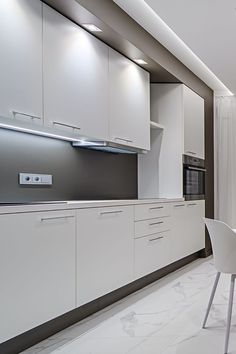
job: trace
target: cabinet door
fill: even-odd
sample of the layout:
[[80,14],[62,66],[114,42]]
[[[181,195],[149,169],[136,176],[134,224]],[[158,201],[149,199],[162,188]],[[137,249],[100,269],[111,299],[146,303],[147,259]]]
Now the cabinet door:
[[190,221],[186,219],[186,203],[184,202],[177,202],[179,203],[174,203],[172,206],[172,217],[171,240],[171,256],[172,262],[176,261],[188,255],[188,248],[189,248],[187,244],[186,243],[188,236],[188,231],[189,227],[187,227],[189,222]]
[[185,86],[183,86],[184,111],[184,148],[185,154],[195,156],[204,159],[205,155],[204,150],[204,101],[201,97],[191,90]]
[[96,138],[107,139],[108,135],[108,47],[100,41],[51,8],[44,4],[43,7],[43,56],[44,78],[44,107],[45,123],[58,129]]
[[43,323],[75,308],[75,211],[54,211],[52,212],[42,212],[8,215],[0,215],[1,232],[0,237],[0,280],[1,284],[0,299],[0,318],[4,320],[4,326],[1,326],[0,337],[0,342],[4,341]]
[[173,204],[172,213],[172,226],[171,255],[172,261],[175,261],[193,253],[197,252],[205,247],[205,229],[204,225],[203,218],[205,214],[205,201],[201,200],[200,201],[182,202]]
[[78,210],[78,217],[77,244],[77,306],[81,305],[112,291],[132,281],[133,279],[133,235],[134,231],[133,210],[132,206],[114,207],[88,209]]
[[204,199],[199,201],[186,202],[186,220],[188,220],[188,236],[187,243],[189,251],[189,254],[193,253],[204,248],[205,246],[205,227],[204,223],[203,218],[205,215],[205,203]]
[[42,124],[42,33],[42,5],[41,1],[35,0],[9,0],[5,1],[1,1],[0,20],[0,46],[1,50],[0,59],[0,116],[17,119],[38,124]]
[[144,70],[117,52],[109,48],[109,73],[110,111],[110,139],[115,142],[130,146],[134,146],[148,150],[150,149],[150,121],[149,74]]

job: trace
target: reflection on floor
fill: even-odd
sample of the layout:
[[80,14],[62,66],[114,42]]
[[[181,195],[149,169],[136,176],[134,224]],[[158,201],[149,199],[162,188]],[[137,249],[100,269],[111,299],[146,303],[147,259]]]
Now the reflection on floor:
[[[198,260],[128,297],[83,321],[63,331],[25,351],[24,354],[98,354],[122,354],[126,353],[137,354],[223,354],[223,350],[230,276],[223,275],[220,281],[214,304],[209,317],[207,329],[203,330],[201,326],[209,296],[216,272],[214,268],[212,258],[205,260]],[[236,327],[232,326],[229,349],[230,354],[236,354]],[[231,322],[234,326],[236,319],[234,315]]]

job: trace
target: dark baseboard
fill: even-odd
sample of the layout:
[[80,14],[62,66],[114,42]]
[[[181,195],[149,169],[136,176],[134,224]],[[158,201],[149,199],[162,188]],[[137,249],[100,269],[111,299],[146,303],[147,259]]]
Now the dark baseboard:
[[[67,313],[43,324],[18,336],[11,339],[1,344],[0,345],[0,353],[5,354],[18,354],[22,351],[36,344],[45,339],[66,328],[97,312],[134,292],[167,275],[176,270],[177,270],[202,256],[204,250],[201,251],[188,256],[165,267],[139,279],[102,297],[82,306]],[[206,258],[206,252],[204,256]]]
[[208,249],[203,249],[200,251],[199,252],[199,257],[201,258],[205,258],[211,255],[212,255],[212,249],[210,248]]

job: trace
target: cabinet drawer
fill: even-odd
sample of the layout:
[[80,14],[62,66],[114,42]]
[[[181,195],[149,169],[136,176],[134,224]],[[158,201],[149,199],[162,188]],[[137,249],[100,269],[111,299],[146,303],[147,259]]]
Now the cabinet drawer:
[[143,236],[150,235],[155,233],[169,230],[170,226],[169,217],[164,217],[162,218],[157,218],[148,220],[136,221],[135,224],[135,238],[138,238]]
[[150,204],[136,205],[135,208],[135,220],[144,220],[149,219],[166,216],[170,216],[170,205],[168,204],[161,204],[157,203],[159,204]]
[[139,238],[135,240],[135,278],[139,278],[157,270],[165,266],[170,263],[170,234],[169,230],[164,232],[157,233],[145,237]]

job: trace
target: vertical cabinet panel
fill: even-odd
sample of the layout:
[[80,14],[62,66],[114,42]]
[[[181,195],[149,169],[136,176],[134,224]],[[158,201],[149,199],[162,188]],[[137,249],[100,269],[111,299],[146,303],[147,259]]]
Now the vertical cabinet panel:
[[110,137],[112,141],[123,144],[150,150],[150,114],[149,81],[149,74],[144,70],[119,53],[109,48],[109,79],[110,105],[109,109],[110,115]]
[[186,217],[186,203],[184,202],[177,202],[179,203],[174,203],[172,207],[172,230],[171,238],[172,236],[171,243],[171,257],[173,262],[178,260],[188,255],[188,247],[186,244],[189,234],[188,236],[188,232],[189,226],[188,228],[189,221]]
[[185,154],[195,156],[204,159],[205,155],[204,148],[204,100],[198,95],[187,87],[183,85],[184,109],[184,148]]
[[75,211],[56,211],[54,212],[47,212],[6,215],[0,215],[1,232],[0,237],[0,281],[1,285],[0,298],[0,318],[4,320],[4,325],[1,326],[0,337],[0,343],[75,308]]
[[118,207],[84,209],[78,211],[77,248],[77,307],[114,290],[132,281],[133,279],[133,246],[134,239],[133,210],[132,206]]
[[108,47],[103,43],[46,5],[44,3],[43,8],[43,54],[44,76],[44,111],[46,124],[67,131],[73,132],[77,134],[104,139],[108,139]]
[[164,126],[164,131],[152,130],[151,137],[151,151],[144,155],[138,157],[138,169],[139,197],[146,198],[181,198],[183,195],[183,178],[182,155],[184,151],[184,130],[183,113],[182,90],[182,86],[178,84],[151,84],[151,120]]
[[0,46],[1,50],[0,59],[0,116],[17,119],[38,124],[43,124],[42,115],[42,5],[41,1],[35,0],[9,0],[5,1],[1,1],[0,22]]
[[189,240],[188,244],[189,252],[190,254],[202,249],[205,247],[205,225],[203,219],[205,215],[205,203],[204,199],[199,201],[190,201],[186,203],[186,220],[190,220],[189,221],[188,227],[189,225],[188,232],[189,235],[188,240]]

